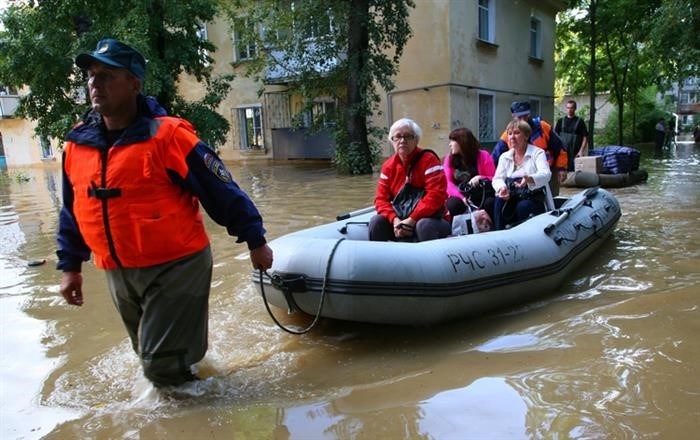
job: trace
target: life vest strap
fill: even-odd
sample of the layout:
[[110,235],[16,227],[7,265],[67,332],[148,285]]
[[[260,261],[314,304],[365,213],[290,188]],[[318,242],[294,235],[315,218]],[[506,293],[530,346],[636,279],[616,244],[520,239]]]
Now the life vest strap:
[[95,186],[87,189],[88,197],[94,197],[98,199],[103,200],[111,198],[120,197],[121,195],[121,188],[102,188]]

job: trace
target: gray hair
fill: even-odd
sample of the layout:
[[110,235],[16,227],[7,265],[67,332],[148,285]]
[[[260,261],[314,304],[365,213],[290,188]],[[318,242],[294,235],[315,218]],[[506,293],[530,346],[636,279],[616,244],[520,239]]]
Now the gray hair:
[[514,118],[507,124],[506,128],[506,132],[507,132],[515,128],[517,128],[520,132],[524,134],[525,138],[527,139],[527,143],[530,143],[530,138],[532,134],[532,129],[528,122],[524,120],[518,118]]
[[394,134],[399,128],[408,127],[410,128],[416,138],[417,143],[419,141],[422,135],[422,131],[419,125],[414,121],[410,119],[406,118],[401,118],[393,123],[389,130],[389,134],[388,138],[390,142]]

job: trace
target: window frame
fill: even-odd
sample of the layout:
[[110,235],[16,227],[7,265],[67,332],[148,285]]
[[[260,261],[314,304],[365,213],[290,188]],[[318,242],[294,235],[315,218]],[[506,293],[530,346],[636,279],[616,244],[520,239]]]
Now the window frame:
[[[242,44],[242,39],[240,36],[239,28],[241,27],[245,28],[250,26],[253,27],[249,31],[256,32],[256,24],[249,19],[249,17],[242,17],[234,21],[232,36],[233,56],[233,62],[241,62],[251,60],[257,56],[258,51],[256,43]],[[240,56],[245,50],[244,56]]]
[[[495,0],[477,0],[477,12],[476,16],[477,24],[477,39],[488,43],[495,44],[495,34],[496,36],[495,27]],[[483,23],[486,27],[485,32],[482,26]],[[487,4],[482,5],[482,1]]]
[[542,20],[534,15],[530,15],[530,20],[529,30],[530,38],[530,44],[529,57],[538,60],[542,60]]
[[[324,98],[319,98],[314,101],[310,111],[306,111],[300,114],[301,126],[305,128],[311,128],[314,124],[315,121],[321,121],[320,125],[324,128],[331,128],[336,126],[335,117],[335,113],[338,109],[338,105],[337,100],[329,97]],[[332,117],[326,117],[330,115]]]
[[534,97],[529,97],[529,101],[531,108],[531,117],[537,117],[541,118],[541,112],[542,106],[541,104],[542,100],[538,98]]
[[0,84],[0,96],[19,96],[19,92],[17,88]]
[[[263,110],[261,104],[256,104],[237,107],[236,109],[238,117],[239,127],[239,131],[240,151],[259,151],[265,149],[265,145],[264,124],[262,112]],[[248,122],[249,118],[247,112],[252,111],[252,136],[250,132]],[[251,140],[259,137],[260,143],[258,144]],[[258,122],[256,125],[256,118]]]
[[[206,23],[197,22],[195,25],[198,28],[195,32],[199,40],[204,41],[208,41],[208,29]],[[199,54],[205,67],[209,67],[210,64],[208,60],[209,54],[206,49],[200,49]]]
[[52,146],[49,138],[45,135],[39,135],[41,154],[41,159],[53,159],[54,157],[53,147]]
[[[495,127],[496,109],[496,97],[494,93],[480,92],[477,93],[477,116],[478,138],[480,142],[491,142],[496,140],[497,136]],[[490,110],[488,115],[484,115],[482,112],[482,98],[489,98]],[[491,130],[490,137],[482,129],[482,115],[488,124],[487,129]]]

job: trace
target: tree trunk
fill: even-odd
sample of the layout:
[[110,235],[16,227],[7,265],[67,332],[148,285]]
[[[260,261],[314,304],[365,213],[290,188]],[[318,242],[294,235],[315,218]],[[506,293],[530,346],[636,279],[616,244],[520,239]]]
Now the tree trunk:
[[369,34],[367,24],[369,13],[369,0],[351,0],[348,28],[348,78],[346,83],[347,91],[347,131],[349,144],[346,149],[351,158],[349,171],[354,174],[370,174],[372,170],[372,158],[368,141],[367,110],[369,103],[365,102],[366,97],[363,91],[367,88],[366,79],[367,59],[369,47]]
[[[150,16],[148,33],[151,41],[151,47],[154,48],[158,58],[161,60],[166,60],[165,47],[166,43],[165,38],[165,31],[162,24],[165,22],[164,13],[164,6],[161,0],[152,0],[148,6],[149,18]],[[164,107],[168,113],[170,113],[174,99],[176,87],[174,83],[170,84],[165,84],[160,90],[156,97],[160,105]]]
[[589,131],[588,142],[588,150],[589,152],[594,149],[594,134],[596,107],[596,48],[597,44],[596,25],[596,8],[597,4],[596,0],[591,0],[589,8],[590,26],[591,33],[590,44],[589,84],[590,86],[589,96],[590,94],[590,109],[588,131]]
[[633,142],[637,141],[637,129],[636,131],[637,123],[638,97],[637,89],[638,91],[638,74],[639,72],[638,67],[639,63],[634,61],[633,66],[631,85],[630,89],[634,92],[629,98],[631,100],[631,120],[630,124],[631,130],[630,139],[628,139],[628,142]]
[[617,145],[623,145],[624,102],[625,100],[624,88],[626,72],[627,67],[619,69],[616,66],[610,45],[610,41],[604,36],[604,44],[606,57],[610,66],[613,86],[613,92],[618,109],[618,113],[617,117],[618,121],[617,128]]

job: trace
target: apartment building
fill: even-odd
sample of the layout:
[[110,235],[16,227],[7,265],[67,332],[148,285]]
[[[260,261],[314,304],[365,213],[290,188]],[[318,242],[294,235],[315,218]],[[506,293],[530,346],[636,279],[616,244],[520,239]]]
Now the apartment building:
[[[417,121],[424,131],[422,145],[440,150],[446,145],[449,132],[456,127],[466,126],[474,131],[485,146],[495,142],[510,118],[510,103],[515,100],[530,100],[535,114],[551,121],[554,111],[554,64],[555,18],[557,12],[564,9],[566,2],[551,0],[512,1],[498,0],[417,0],[409,18],[413,34],[402,54],[394,90],[381,92],[380,114],[371,121],[374,126],[387,128],[398,118],[409,117]],[[223,102],[219,111],[230,118],[231,135],[220,153],[225,160],[258,157],[278,159],[329,158],[333,155],[333,142],[329,134],[322,132],[309,137],[305,130],[292,130],[292,121],[301,105],[301,100],[289,93],[283,79],[274,72],[268,72],[262,95],[257,95],[261,85],[244,76],[245,61],[254,49],[237,44],[236,31],[227,22],[218,21],[206,24],[205,36],[219,48],[212,56],[215,60],[215,73],[237,73],[230,96]],[[192,79],[183,78],[181,92],[194,98],[201,94]],[[317,106],[319,113],[335,109],[335,102],[320,99]],[[385,143],[383,155],[391,155],[390,146]]]
[[[381,90],[380,113],[372,118],[371,125],[387,128],[398,118],[411,117],[423,128],[422,146],[433,148],[441,154],[447,152],[448,132],[457,127],[466,126],[476,133],[483,144],[489,146],[497,140],[510,118],[510,103],[515,100],[530,100],[534,114],[551,121],[554,114],[554,53],[556,13],[565,8],[564,0],[416,0],[409,19],[413,34],[403,51],[393,91]],[[264,80],[259,82],[244,75],[246,59],[251,57],[255,48],[239,44],[236,29],[224,18],[202,26],[201,36],[211,41],[218,49],[212,54],[214,74],[235,73],[231,91],[217,110],[230,121],[231,127],[227,141],[219,150],[224,160],[256,159],[327,159],[334,155],[334,142],[329,133],[323,131],[311,135],[303,129],[294,129],[292,121],[301,116],[302,99],[290,92],[284,76],[269,70]],[[14,142],[3,144],[8,165],[44,160],[53,157],[48,144],[32,136],[31,129],[23,130],[8,126],[7,119],[0,119],[0,132],[4,138],[10,132]],[[203,87],[193,77],[183,77],[178,86],[184,98],[195,99],[203,95]],[[315,107],[316,116],[335,110],[336,103],[329,99],[320,99]],[[33,150],[31,156],[16,150],[20,144]],[[392,153],[388,141],[381,152],[385,157]]]

